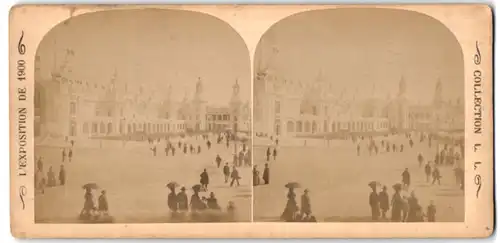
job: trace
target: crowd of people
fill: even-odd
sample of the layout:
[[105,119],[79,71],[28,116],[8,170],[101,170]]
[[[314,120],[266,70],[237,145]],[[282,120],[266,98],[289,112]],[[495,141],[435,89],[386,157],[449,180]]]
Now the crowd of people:
[[[190,155],[203,154],[203,150],[209,151],[214,147],[212,140],[216,141],[216,144],[220,146],[232,154],[232,158],[226,158],[225,160],[221,154],[217,153],[214,160],[216,168],[220,170],[226,184],[230,187],[239,187],[241,177],[238,168],[246,166],[251,166],[251,153],[246,141],[238,141],[235,135],[227,132],[223,132],[218,134],[207,134],[179,137],[178,141],[174,141],[169,138],[165,138],[165,156],[175,156],[177,148],[184,155]],[[236,208],[234,201],[228,201],[225,210],[219,206],[217,198],[215,196],[215,192],[210,190],[210,175],[205,167],[200,174],[199,184],[194,185],[192,188],[193,193],[188,201],[187,191],[185,187],[180,187],[180,192],[176,193],[176,189],[179,185],[175,182],[170,183],[166,186],[171,190],[168,196],[168,206],[171,213],[171,220],[175,222],[182,221],[207,222],[234,221]],[[148,139],[153,156],[157,156],[156,149],[160,146],[161,140]],[[201,193],[210,191],[209,196],[200,196]],[[237,143],[241,146],[235,147],[233,152],[233,143]],[[204,143],[204,148],[201,147]]]
[[[376,221],[383,220],[389,220],[395,222],[423,222],[426,218],[428,222],[435,222],[437,209],[432,199],[425,210],[420,205],[414,189],[408,196],[411,186],[411,174],[409,168],[405,168],[401,175],[402,177],[401,183],[397,183],[393,185],[394,193],[390,201],[387,191],[387,186],[382,186],[382,191],[378,192],[377,187],[378,183],[374,181],[368,185],[373,189],[368,199],[372,214],[372,220]],[[421,152],[417,153],[418,168],[422,168],[425,175],[426,183],[437,186],[441,185],[442,174],[439,168],[446,167],[454,167],[453,169],[457,185],[462,191],[464,188],[464,178],[463,163],[464,155],[463,140],[459,139],[457,140],[441,138],[433,134],[419,133],[404,133],[405,138],[408,142],[409,148],[412,152],[416,149],[413,140],[413,136],[420,136],[419,143],[427,143],[427,147],[432,148],[432,144],[435,143],[437,150],[435,157],[423,166],[425,159]],[[388,140],[382,139],[380,142],[381,148],[385,148],[385,153],[393,152],[394,153],[403,152],[404,148],[404,144],[397,144],[393,142],[392,147]],[[368,141],[367,151],[370,156],[379,154],[377,143],[371,136]],[[357,143],[357,155],[360,157],[361,143]],[[386,219],[386,212],[391,209],[391,215],[390,219]],[[356,142],[357,138],[353,138],[353,142]],[[362,136],[360,139],[365,140]]]
[[171,221],[180,221],[187,222],[185,221],[202,222],[212,222],[235,221],[236,217],[236,208],[233,201],[229,201],[224,212],[219,204],[214,192],[210,192],[209,197],[200,196],[200,191],[208,191],[203,185],[197,184],[192,187],[193,193],[189,199],[189,201],[185,186],[180,188],[180,192],[176,193],[177,183],[173,182],[166,185],[170,190],[168,197],[168,206],[171,212]]
[[[341,139],[345,141],[351,140],[355,147],[356,152],[355,156],[362,156],[364,160],[369,160],[373,156],[395,153],[415,154],[417,166],[407,166],[409,163],[402,163],[401,181],[391,186],[394,190],[393,194],[389,196],[388,187],[375,182],[369,184],[372,189],[369,199],[369,203],[372,214],[370,218],[374,221],[419,222],[425,221],[432,222],[436,221],[437,207],[433,199],[424,205],[419,202],[417,194],[413,187],[411,176],[421,170],[424,175],[425,183],[429,186],[440,187],[443,179],[442,170],[453,170],[456,182],[457,190],[464,190],[464,172],[463,168],[464,156],[464,138],[453,138],[438,134],[413,131],[406,133],[395,133],[369,136],[354,135]],[[298,207],[295,198],[294,188],[290,188],[287,197],[287,203],[281,217],[281,221],[294,222],[302,222],[310,220],[311,204],[306,189],[304,193],[302,202],[304,206]],[[273,164],[278,154],[278,140],[267,136],[271,141],[270,145],[265,149],[265,162],[263,174],[255,164],[253,171],[253,186],[265,185],[269,184],[270,170],[269,165]],[[434,151],[434,148],[436,152],[430,155],[428,151]],[[266,137],[264,134],[259,137]]]
[[47,173],[45,174],[44,162],[44,158],[41,156],[37,158],[36,165],[36,169],[34,181],[35,181],[35,188],[38,193],[44,194],[46,188],[50,188],[58,186],[65,186],[67,177],[66,170],[64,164],[67,162],[71,162],[73,157],[73,148],[74,142],[72,141],[68,147],[62,147],[62,156],[61,163],[59,166],[59,171],[56,179],[56,173],[54,170],[53,166],[49,166]]

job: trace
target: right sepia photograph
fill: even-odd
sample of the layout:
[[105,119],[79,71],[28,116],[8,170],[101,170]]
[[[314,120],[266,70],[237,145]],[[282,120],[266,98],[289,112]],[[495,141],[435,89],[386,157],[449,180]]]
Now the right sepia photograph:
[[447,27],[432,17],[412,11],[375,8],[346,8],[309,11],[290,16],[274,24],[261,38],[256,50],[254,61],[253,116],[253,221],[261,222],[464,222],[464,111],[464,59],[460,44]]

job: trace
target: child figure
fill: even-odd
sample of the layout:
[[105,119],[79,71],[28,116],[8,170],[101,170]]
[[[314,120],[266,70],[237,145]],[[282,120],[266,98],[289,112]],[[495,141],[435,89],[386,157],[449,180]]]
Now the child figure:
[[108,204],[106,196],[106,191],[102,189],[101,194],[98,199],[98,211],[100,215],[103,215],[108,216]]
[[427,209],[427,216],[428,222],[435,222],[436,220],[436,208],[434,204],[434,201],[431,200],[429,205]]

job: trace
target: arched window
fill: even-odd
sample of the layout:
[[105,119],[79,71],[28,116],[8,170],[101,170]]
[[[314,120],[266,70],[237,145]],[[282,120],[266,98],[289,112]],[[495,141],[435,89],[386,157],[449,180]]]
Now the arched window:
[[92,133],[94,134],[98,133],[98,124],[94,122],[93,124],[92,122]]
[[106,126],[102,121],[100,124],[100,133],[106,133]]
[[287,124],[287,132],[289,133],[293,133],[295,129],[294,126],[294,122],[290,121],[288,121]]
[[128,133],[132,133],[132,125],[130,124],[128,124],[127,128],[128,126]]
[[[323,132],[328,132],[328,124],[326,120],[324,121]],[[326,106],[325,109],[326,111]]]
[[107,134],[109,134],[113,132],[113,127],[112,123],[108,123],[107,128]]
[[316,133],[317,131],[317,125],[316,121],[313,121],[312,124],[312,133]]
[[311,132],[311,125],[309,121],[306,121],[305,124],[304,131],[307,132]]
[[332,132],[336,132],[336,123],[334,122],[332,122],[331,126],[331,130]]
[[137,125],[134,123],[132,126],[132,131],[135,133],[137,130]]
[[302,122],[301,121],[297,121],[296,124],[296,131],[298,132],[302,132]]

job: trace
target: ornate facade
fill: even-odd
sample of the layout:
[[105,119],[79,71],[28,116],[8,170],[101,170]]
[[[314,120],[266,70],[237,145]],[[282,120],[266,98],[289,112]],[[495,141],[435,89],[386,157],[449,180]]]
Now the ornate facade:
[[[37,69],[35,80],[35,138],[42,138],[47,136],[72,138],[77,140],[81,139],[97,137],[126,135],[139,132],[148,134],[153,133],[160,133],[183,132],[187,128],[184,120],[177,119],[172,111],[175,107],[174,103],[169,103],[170,95],[167,95],[166,100],[162,101],[157,93],[147,90],[143,85],[131,84],[122,81],[116,71],[110,78],[108,83],[95,83],[78,79],[68,65],[71,61],[67,60],[60,68],[52,72],[49,78],[43,77]],[[171,94],[170,86],[166,93]],[[37,57],[37,62],[41,58]]]
[[359,97],[356,93],[349,97],[345,91],[339,92],[333,89],[332,84],[324,79],[321,73],[311,82],[292,81],[281,78],[270,70],[262,70],[256,74],[254,85],[254,92],[255,96],[254,103],[255,110],[254,115],[254,127],[256,135],[299,136],[317,134],[315,135],[349,132],[382,132],[412,130],[425,130],[436,129],[440,130],[453,129],[464,129],[463,121],[464,105],[452,106],[442,103],[441,82],[438,82],[436,89],[436,97],[427,105],[417,105],[411,104],[406,95],[406,82],[403,77],[399,83],[399,89],[396,97],[380,97],[374,86],[372,96]]
[[236,130],[239,132],[249,132],[251,129],[251,113],[250,106],[248,102],[242,102],[240,95],[240,87],[237,80],[233,86],[233,92],[230,100],[227,107],[208,107],[207,112],[206,118],[206,122],[208,125],[208,131],[215,131],[234,130],[236,125]]

